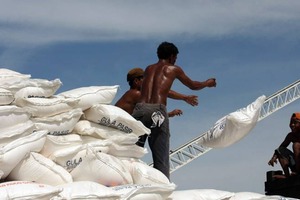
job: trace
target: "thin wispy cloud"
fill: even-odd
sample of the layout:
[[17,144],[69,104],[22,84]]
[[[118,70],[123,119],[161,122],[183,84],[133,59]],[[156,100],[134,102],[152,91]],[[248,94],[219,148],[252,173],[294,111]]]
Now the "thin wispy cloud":
[[135,0],[125,1],[80,1],[76,0],[56,1],[39,1],[35,0],[23,1],[17,1],[11,0],[1,2],[0,13],[0,37],[2,44],[11,46],[18,45],[36,45],[55,42],[66,41],[95,41],[145,39],[164,36],[173,37],[184,35],[186,37],[221,37],[235,35],[255,36],[263,34],[269,36],[276,36],[287,30],[291,33],[291,30],[299,30],[300,26],[295,22],[300,20],[300,2],[296,0],[281,1],[277,0],[271,0],[239,1],[235,0],[213,1],[166,1],[139,1]]
[[[181,109],[184,115],[170,119],[171,149],[174,150],[208,130],[222,117],[229,113],[246,106],[262,94],[268,96],[299,79],[300,1],[296,0],[192,0],[185,1],[179,0],[150,1],[134,0],[43,0],[0,0],[0,68],[8,68],[26,74],[30,74],[34,78],[51,79],[58,78],[63,82],[60,92],[79,87],[98,85],[121,85],[114,102],[115,103],[129,87],[126,81],[126,72],[133,67],[144,67],[156,61],[156,49],[159,42],[165,40],[176,43],[180,53],[176,62],[192,79],[203,81],[210,77],[217,78],[217,88],[191,91],[176,80],[172,86],[175,91],[188,95],[193,94],[199,96],[199,106],[192,107],[183,101],[168,100],[168,109]],[[178,185],[177,189],[213,188],[231,191],[250,191],[264,193],[265,171],[281,169],[280,164],[273,168],[267,165],[268,160],[289,130],[288,125],[291,113],[299,111],[299,100],[260,122],[246,138],[227,148],[213,150],[172,174],[172,181]],[[148,163],[152,162],[152,157],[150,152],[142,159]]]

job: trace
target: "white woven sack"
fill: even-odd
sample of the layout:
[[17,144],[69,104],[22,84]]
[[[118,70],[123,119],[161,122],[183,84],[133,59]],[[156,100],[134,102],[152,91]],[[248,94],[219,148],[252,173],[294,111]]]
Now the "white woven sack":
[[227,200],[234,195],[234,193],[226,191],[219,190],[213,189],[191,189],[189,190],[182,190],[174,191],[170,196],[168,199],[169,200],[181,200],[185,199],[192,200]]
[[[121,200],[120,195],[118,195],[115,191],[108,187],[102,185],[98,183],[90,181],[78,181],[76,182],[70,183],[58,186],[57,187],[59,190],[61,187],[62,191],[57,198],[56,196],[50,200],[80,200],[78,199],[86,200],[90,200],[88,199],[94,200],[98,199],[105,200]],[[121,199],[124,200],[126,199]]]
[[52,98],[20,98],[16,99],[15,104],[19,106],[20,107],[24,107],[28,109],[34,118],[35,117],[41,117],[52,116],[69,111],[75,108],[76,108],[77,104],[78,104],[78,100],[69,98],[67,99],[61,97],[55,96],[50,97]]
[[238,192],[234,194],[229,200],[254,200],[262,198],[263,200],[263,197],[267,197],[265,195],[257,193],[251,192]]
[[86,144],[74,146],[67,148],[62,149],[54,152],[53,153],[49,158],[64,168],[69,172],[70,172],[79,165],[82,161],[86,159],[86,155],[88,154],[88,149],[89,147],[93,147],[96,151],[107,152],[109,147],[108,148],[109,142],[107,145],[105,141],[104,140],[101,145],[99,141],[91,144]]
[[27,79],[31,78],[31,75],[27,74],[23,74],[9,69],[4,68],[0,68],[0,86],[3,87],[12,85],[17,84]]
[[61,87],[62,83],[59,79],[50,80],[42,79],[28,79],[19,84],[15,84],[9,87],[9,90],[14,91],[15,91],[15,98],[28,98],[37,97],[41,98],[50,97],[55,94],[57,90]]
[[[132,160],[130,164],[133,166],[131,167],[130,167],[133,180],[134,184],[169,184],[170,182],[168,178],[160,171],[147,164],[141,162],[137,162]],[[128,165],[130,163],[127,163],[127,167]]]
[[20,98],[39,97],[49,97],[53,95],[59,88],[62,84],[60,80],[58,79],[53,80],[39,79],[26,79],[19,82],[12,84],[4,86],[0,86],[12,92],[15,96],[15,98]]
[[59,195],[59,193],[63,190],[60,188],[56,188],[56,187],[44,184],[29,182],[31,181],[12,181],[8,182],[0,183],[0,199],[3,200],[48,200]]
[[10,105],[6,106],[0,106],[0,125],[1,129],[7,128],[18,124],[26,122],[30,119],[31,115],[30,114],[26,109],[13,105]]
[[140,158],[144,157],[145,154],[148,153],[146,148],[141,147],[135,144],[125,145],[121,145],[114,143],[112,143],[109,147],[109,149],[108,154],[112,155],[116,157],[127,157],[140,159]]
[[67,98],[75,98],[80,99],[78,106],[80,109],[85,110],[96,104],[110,104],[113,100],[114,99],[116,94],[119,87],[119,85],[114,85],[116,86],[96,86],[82,87],[63,92],[57,95]]
[[73,182],[72,177],[64,168],[56,164],[51,160],[36,152],[32,152],[27,154],[23,160],[13,169],[7,178],[7,180],[14,181],[14,180],[29,181],[55,186],[68,183]]
[[69,147],[81,145],[82,143],[81,137],[79,135],[75,134],[70,134],[66,135],[59,135],[61,136],[48,135],[46,136],[46,140],[42,150],[39,152],[46,157],[50,157],[53,153],[61,149],[64,149]]
[[14,100],[14,96],[13,93],[6,89],[2,88],[0,88],[0,105],[7,105],[11,104]]
[[38,130],[49,130],[48,134],[53,135],[63,135],[70,134],[79,120],[83,113],[81,109],[77,108],[78,109],[73,109],[53,116],[43,117],[37,118],[39,117],[32,118],[32,120],[35,124]]
[[264,95],[259,97],[253,102],[246,107],[242,108],[225,116],[216,122],[214,126],[210,131],[206,133],[201,137],[200,144],[207,147],[214,148],[221,148],[229,146],[237,142],[246,136],[255,126],[257,122],[259,117],[260,110],[266,98]]
[[138,121],[125,111],[122,109],[116,106],[112,105],[106,105],[96,104],[98,105],[94,105],[89,109],[84,112],[84,115],[87,120],[103,125],[115,128],[122,131],[126,133],[133,133],[139,136],[142,135],[146,134],[150,134],[151,130],[146,127],[145,127],[141,121]]
[[96,138],[103,139],[107,139],[115,143],[120,144],[134,144],[138,141],[138,137],[136,134],[132,133],[126,133],[117,129],[102,125],[86,120],[79,120],[77,124],[75,126],[73,130],[74,133],[84,136],[90,136]]
[[34,131],[36,130],[36,128],[34,124],[31,120],[26,121],[28,122],[21,123],[5,128],[1,129],[0,136],[0,147],[4,146],[9,143],[19,138],[26,136],[30,134]]
[[6,68],[0,68],[0,74],[1,78],[3,75],[3,77],[8,76],[8,77],[13,76],[20,76],[24,77],[23,76],[27,77],[31,77],[31,75],[23,74],[19,72]]
[[122,199],[139,200],[166,200],[176,188],[176,185],[172,183],[168,184],[139,184],[123,185],[112,187],[111,188],[111,189],[116,191],[116,193],[121,195]]
[[133,173],[135,169],[134,170],[135,165],[134,164],[135,162],[139,162],[145,165],[149,165],[147,163],[140,159],[128,157],[127,158],[125,157],[117,157],[120,159],[127,169],[131,174],[133,177]]
[[53,153],[49,158],[69,172],[69,173],[81,163],[84,158],[85,160],[86,153],[86,149],[84,145],[77,145],[79,146],[74,146],[67,148],[59,150]]
[[19,98],[45,98],[50,97],[55,94],[56,90],[54,90],[51,88],[43,89],[45,88],[37,87],[24,87],[26,88],[22,88],[15,92],[15,95],[14,95],[16,99]]
[[122,162],[117,158],[108,154],[96,151],[92,148],[88,148],[87,155],[77,167],[70,172],[72,176],[74,181],[82,181],[84,180],[93,181],[109,187],[114,186],[127,184],[131,184],[133,183],[131,175]]
[[94,148],[96,151],[100,151],[104,153],[108,153],[109,151],[109,149],[113,142],[111,140],[107,139],[100,139],[89,136],[81,136],[82,141],[83,145],[89,146]]
[[2,178],[6,178],[8,175],[17,164],[24,158],[27,153],[32,152],[39,152],[42,148],[45,142],[46,138],[47,131],[36,131],[29,135],[18,139],[8,144],[1,148],[0,149],[0,170],[2,170],[4,174],[3,174]]

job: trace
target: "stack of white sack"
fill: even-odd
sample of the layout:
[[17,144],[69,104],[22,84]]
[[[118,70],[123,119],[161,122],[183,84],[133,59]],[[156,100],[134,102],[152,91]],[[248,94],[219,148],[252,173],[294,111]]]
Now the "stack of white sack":
[[99,86],[83,87],[57,94],[56,93],[62,84],[59,79],[52,80],[32,79],[30,75],[23,74],[7,69],[0,69],[0,183],[0,199],[62,200],[83,199],[132,200],[176,200],[180,199],[199,200],[203,199],[207,200],[270,199],[281,199],[276,196],[267,196],[254,193],[234,193],[225,191],[209,189],[199,189],[180,191],[175,191],[176,185],[170,182],[164,174],[143,162],[141,158],[148,152],[135,144],[139,136],[151,132],[145,126],[120,108],[110,105],[116,94],[119,86]]
[[1,68],[0,73],[0,178],[0,199],[137,199],[166,199],[175,189],[175,184],[170,182],[161,172],[144,163],[141,159],[148,151],[134,144],[140,135],[149,134],[150,130],[123,110],[110,104],[116,95],[119,86],[99,86],[83,87],[57,94],[56,93],[62,84],[58,78],[52,81],[41,79],[32,79],[30,75],[23,74],[7,69]]

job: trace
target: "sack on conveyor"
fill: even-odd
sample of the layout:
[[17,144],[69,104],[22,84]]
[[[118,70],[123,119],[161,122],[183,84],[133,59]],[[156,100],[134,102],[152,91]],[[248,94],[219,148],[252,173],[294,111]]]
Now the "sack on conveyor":
[[4,173],[2,176],[3,179],[6,178],[16,165],[21,161],[22,161],[26,154],[30,152],[39,152],[42,148],[45,142],[46,138],[47,131],[36,131],[29,135],[18,139],[0,148],[0,170]]
[[117,129],[99,124],[86,120],[79,120],[77,124],[75,126],[72,132],[83,136],[89,136],[100,139],[107,139],[115,143],[120,144],[134,144],[138,141],[138,137],[136,134],[132,133],[126,133]]
[[168,184],[139,184],[123,185],[112,187],[110,188],[116,192],[116,193],[121,195],[122,199],[139,200],[166,200],[172,193],[175,189],[176,185],[172,183]]
[[260,110],[266,98],[264,95],[258,98],[252,103],[245,107],[229,114],[225,116],[216,122],[213,128],[202,136],[199,142],[201,145],[212,148],[221,148],[226,147],[233,144],[237,142],[247,135],[255,126],[257,122],[259,117]]
[[13,105],[10,105],[6,106],[0,106],[0,130],[19,124],[27,122],[30,118],[31,117],[30,113],[26,109]]
[[132,184],[133,182],[131,175],[122,162],[117,158],[113,156],[97,151],[92,148],[88,148],[87,154],[80,164],[70,172],[72,176],[74,181],[82,181],[86,180],[93,181],[98,183],[109,187],[114,186],[128,184]]
[[63,135],[70,134],[79,120],[83,113],[81,109],[77,108],[78,109],[73,109],[53,116],[45,117],[35,117],[31,118],[37,128],[37,130],[49,130],[48,134],[53,135]]
[[51,199],[52,200],[76,200],[83,199],[87,200],[91,199],[92,200],[100,199],[107,200],[121,200],[120,195],[118,195],[115,191],[108,187],[102,185],[98,183],[90,181],[78,181],[76,182],[70,183],[58,186],[55,187],[58,189],[62,189],[61,193],[57,196]]
[[79,100],[68,98],[68,99],[61,97],[55,96],[50,97],[52,98],[20,98],[16,99],[15,104],[20,107],[25,108],[31,113],[33,117],[45,117],[52,116],[69,111],[75,108],[78,104]]
[[1,129],[0,136],[0,147],[2,147],[11,142],[19,138],[21,138],[30,134],[34,131],[36,130],[36,128],[34,124],[31,120],[26,121],[28,122],[21,123],[5,128]]
[[63,190],[60,188],[56,188],[56,187],[44,184],[30,182],[28,181],[12,181],[8,182],[0,183],[0,194],[1,200],[3,199],[7,200],[11,199],[18,200],[48,200],[59,195],[59,193]]
[[6,180],[13,181],[29,181],[55,186],[68,183],[73,182],[72,176],[62,167],[56,164],[51,160],[38,153],[34,152],[29,152],[21,162],[19,162],[17,166],[12,170]]
[[0,88],[0,103],[1,107],[3,105],[7,105],[11,104],[14,100],[14,96],[12,92],[6,89],[2,88]]
[[96,104],[98,105],[93,105],[92,107],[85,111],[84,110],[84,115],[85,119],[102,125],[110,127],[115,128],[126,133],[133,133],[139,136],[146,134],[150,134],[150,129],[144,126],[142,122],[137,120],[125,111],[117,106],[112,105]]
[[117,85],[113,86],[98,86],[82,87],[63,92],[59,94],[58,95],[58,96],[62,96],[66,98],[72,98],[79,99],[78,107],[82,109],[83,111],[87,109],[96,104],[110,104],[113,100],[114,99],[116,94],[119,87],[120,86]]

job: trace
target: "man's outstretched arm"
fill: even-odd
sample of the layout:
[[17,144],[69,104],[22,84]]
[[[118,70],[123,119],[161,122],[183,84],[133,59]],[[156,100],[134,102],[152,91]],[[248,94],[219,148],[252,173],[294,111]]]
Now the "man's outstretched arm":
[[193,106],[197,106],[198,104],[198,96],[194,95],[186,95],[176,92],[172,90],[170,90],[168,96],[168,98],[171,98],[177,100],[183,100],[189,104]]

